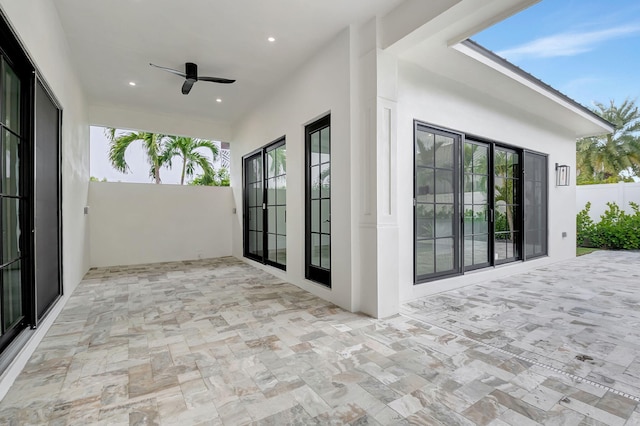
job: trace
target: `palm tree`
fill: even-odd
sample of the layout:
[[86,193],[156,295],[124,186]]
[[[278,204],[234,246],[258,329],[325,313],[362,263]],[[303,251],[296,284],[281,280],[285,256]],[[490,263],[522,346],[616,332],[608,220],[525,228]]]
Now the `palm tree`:
[[148,162],[150,166],[149,176],[153,179],[156,184],[161,184],[160,169],[163,165],[163,160],[161,156],[163,145],[167,137],[166,135],[144,132],[126,132],[116,136],[116,129],[112,128],[105,128],[105,135],[110,140],[109,159],[113,167],[124,174],[131,170],[125,159],[125,153],[129,146],[134,142],[141,141],[144,147]]
[[607,135],[579,139],[576,146],[578,179],[583,182],[590,181],[602,181],[619,176],[621,172],[626,171],[634,175],[640,175],[640,111],[633,101],[628,99],[618,106],[612,99],[608,106],[601,103],[595,103],[594,112],[613,124],[615,128],[614,132]]
[[[185,177],[192,177],[196,171],[196,165],[201,168],[205,179],[214,178],[215,172],[211,162],[216,160],[218,153],[218,147],[212,142],[207,140],[178,136],[169,136],[162,152],[161,157],[162,163],[172,167],[172,158],[177,156],[182,159],[181,179],[180,184],[184,186]],[[210,150],[212,155],[211,159],[199,152],[200,147]]]

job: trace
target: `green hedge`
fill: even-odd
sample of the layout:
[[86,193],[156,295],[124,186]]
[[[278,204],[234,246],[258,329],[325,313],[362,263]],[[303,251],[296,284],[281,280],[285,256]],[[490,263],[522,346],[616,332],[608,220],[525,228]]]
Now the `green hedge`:
[[584,209],[577,214],[577,245],[583,247],[595,247],[609,249],[640,249],[640,207],[637,203],[629,202],[634,214],[628,214],[619,208],[616,203],[607,203],[608,208],[602,216],[600,222],[595,223],[588,214],[592,203],[587,203]]

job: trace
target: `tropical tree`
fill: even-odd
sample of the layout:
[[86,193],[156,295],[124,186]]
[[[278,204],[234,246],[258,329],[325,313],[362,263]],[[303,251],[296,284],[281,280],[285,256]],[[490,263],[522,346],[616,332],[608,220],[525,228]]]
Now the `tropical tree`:
[[201,186],[230,186],[230,175],[228,170],[224,167],[215,171],[214,175],[204,176],[206,175],[199,175],[194,178],[188,185]]
[[[173,157],[177,157],[181,158],[181,177],[180,184],[184,186],[185,177],[190,177],[194,176],[197,167],[201,168],[205,178],[214,177],[215,171],[212,165],[212,161],[215,161],[218,155],[218,147],[211,141],[187,137],[177,136],[168,136],[161,157],[162,162],[170,168],[172,167],[172,161]],[[212,155],[211,159],[198,150],[202,148],[210,150]]]
[[105,128],[105,134],[110,143],[109,154],[109,159],[113,167],[124,174],[131,170],[125,159],[125,154],[129,146],[135,142],[142,142],[148,162],[150,166],[149,175],[157,185],[161,183],[160,170],[163,165],[163,160],[162,156],[164,144],[167,138],[166,135],[144,132],[125,132],[117,135],[115,128]]
[[627,99],[618,106],[612,99],[607,106],[597,102],[593,111],[614,125],[615,129],[613,133],[602,136],[591,137],[579,139],[576,144],[578,183],[609,181],[621,177],[622,173],[635,176],[640,175],[640,111],[634,101]]

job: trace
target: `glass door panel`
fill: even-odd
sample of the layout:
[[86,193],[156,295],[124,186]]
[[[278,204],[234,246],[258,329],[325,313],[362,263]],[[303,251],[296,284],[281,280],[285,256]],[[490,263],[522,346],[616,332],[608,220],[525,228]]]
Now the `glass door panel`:
[[265,168],[266,176],[265,185],[267,189],[266,207],[268,220],[266,229],[267,237],[267,262],[275,266],[285,267],[287,250],[286,243],[286,146],[283,141],[281,144],[272,145],[265,150]]
[[306,278],[331,287],[331,164],[330,115],[306,127],[306,163],[307,167],[306,190]]
[[500,147],[495,147],[494,152],[494,252],[495,265],[517,260],[521,258],[520,249],[520,213],[519,196],[520,174],[520,155],[515,151]]
[[547,255],[547,189],[548,185],[547,164],[547,158],[545,155],[528,152],[524,152],[525,173],[524,182],[524,213],[525,235],[524,242],[526,259]]
[[262,261],[264,248],[263,231],[264,212],[263,207],[263,178],[262,155],[259,153],[244,159],[244,180],[245,184],[244,205],[244,210],[245,225],[244,223],[245,242],[244,246],[245,252],[245,256],[257,260]]
[[22,239],[21,226],[25,201],[20,185],[22,139],[21,130],[21,81],[4,57],[0,56],[0,85],[2,92],[0,99],[0,285],[0,348],[4,347],[24,324],[24,310],[22,268]]
[[483,267],[489,266],[489,238],[490,202],[488,190],[489,180],[489,144],[472,141],[465,141],[463,161],[464,166],[463,183],[464,219],[464,270],[471,270]]
[[415,273],[416,283],[435,277],[460,273],[459,251],[460,243],[458,174],[458,156],[460,141],[460,135],[439,131],[417,124],[415,131],[415,182],[414,187]]

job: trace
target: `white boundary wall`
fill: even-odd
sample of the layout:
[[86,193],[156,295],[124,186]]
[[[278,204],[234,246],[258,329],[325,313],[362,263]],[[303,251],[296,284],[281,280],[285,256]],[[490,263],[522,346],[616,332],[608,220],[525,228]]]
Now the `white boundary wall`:
[[577,212],[581,211],[585,206],[587,202],[591,202],[590,216],[594,221],[599,221],[602,214],[608,209],[607,202],[614,202],[623,210],[628,213],[632,212],[629,202],[640,204],[640,182],[621,182],[616,184],[583,185],[577,186],[576,195],[576,206]]
[[98,182],[91,182],[89,188],[89,207],[91,267],[126,265],[230,256],[232,252],[232,237],[233,201],[231,187],[217,187]]

